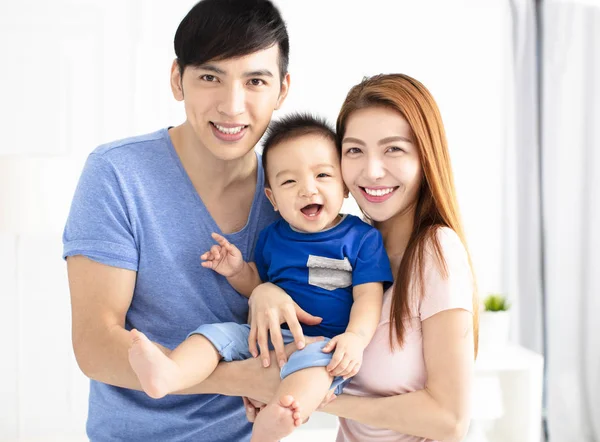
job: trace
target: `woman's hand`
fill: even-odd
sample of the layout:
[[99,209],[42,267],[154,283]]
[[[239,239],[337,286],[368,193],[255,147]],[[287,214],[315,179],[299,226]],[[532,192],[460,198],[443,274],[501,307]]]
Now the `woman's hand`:
[[335,393],[335,388],[331,388],[327,393],[325,397],[317,409],[319,411],[323,411],[328,404],[329,404],[337,398],[337,396]]
[[297,348],[302,349],[305,345],[303,332],[299,322],[309,325],[315,325],[321,322],[322,318],[313,316],[301,309],[291,298],[288,294],[274,284],[265,283],[258,286],[252,293],[249,300],[250,313],[249,318],[251,329],[248,341],[250,353],[255,357],[259,355],[257,343],[260,351],[263,367],[268,367],[270,363],[269,346],[269,334],[275,351],[276,358],[280,368],[288,360],[284,347],[280,325],[285,322],[293,336]]
[[258,414],[267,404],[247,397],[242,397],[243,400],[248,421],[252,423],[254,422]]

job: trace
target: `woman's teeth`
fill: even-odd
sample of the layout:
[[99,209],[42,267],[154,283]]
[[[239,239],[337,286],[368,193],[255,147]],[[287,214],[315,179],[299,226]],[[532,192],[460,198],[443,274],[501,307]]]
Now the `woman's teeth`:
[[380,189],[374,189],[364,188],[365,192],[369,195],[374,196],[383,196],[388,194],[395,190],[395,188],[391,187],[392,188]]

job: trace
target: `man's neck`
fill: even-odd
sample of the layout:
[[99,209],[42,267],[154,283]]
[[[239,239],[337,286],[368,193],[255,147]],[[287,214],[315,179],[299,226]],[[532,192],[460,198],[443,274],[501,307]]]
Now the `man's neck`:
[[210,153],[199,141],[187,122],[168,131],[175,149],[187,173],[194,184],[211,194],[216,196],[249,180],[255,180],[257,164],[256,155],[253,150],[243,157],[236,160],[221,160]]

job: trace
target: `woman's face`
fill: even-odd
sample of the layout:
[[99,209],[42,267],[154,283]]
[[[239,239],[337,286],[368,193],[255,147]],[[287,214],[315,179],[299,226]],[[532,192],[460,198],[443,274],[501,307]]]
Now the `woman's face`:
[[342,172],[343,180],[362,210],[372,219],[377,222],[384,222],[396,216],[411,212],[417,200],[422,178],[421,165],[415,140],[409,124],[398,111],[384,107],[370,107],[353,112],[348,119],[342,145]]

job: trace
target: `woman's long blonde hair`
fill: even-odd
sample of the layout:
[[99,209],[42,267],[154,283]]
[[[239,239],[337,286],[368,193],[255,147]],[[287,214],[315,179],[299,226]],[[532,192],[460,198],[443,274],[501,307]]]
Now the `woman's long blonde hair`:
[[[415,138],[423,174],[422,182],[416,205],[413,230],[396,276],[391,311],[390,344],[394,346],[394,334],[399,345],[403,346],[406,330],[403,318],[410,316],[409,290],[413,282],[411,278],[413,274],[418,275],[417,286],[422,294],[424,271],[424,255],[427,244],[432,244],[443,275],[447,277],[447,268],[436,232],[439,227],[449,227],[457,234],[465,247],[473,275],[473,268],[462,225],[456,196],[453,176],[444,127],[439,110],[432,96],[425,86],[415,79],[403,74],[388,74],[366,78],[350,90],[342,106],[337,122],[338,149],[340,148],[349,116],[357,110],[372,107],[387,107],[399,112],[409,123]],[[478,316],[479,304],[475,282],[473,288],[473,324],[475,355],[478,347]]]

